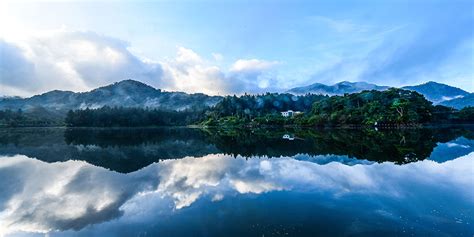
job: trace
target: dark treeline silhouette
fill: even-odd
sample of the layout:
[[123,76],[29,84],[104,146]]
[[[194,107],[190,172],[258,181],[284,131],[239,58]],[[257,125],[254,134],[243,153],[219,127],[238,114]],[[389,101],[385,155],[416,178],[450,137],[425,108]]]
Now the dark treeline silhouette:
[[64,133],[64,138],[67,145],[90,145],[99,146],[103,148],[110,147],[118,147],[141,146],[151,145],[173,141],[199,140],[204,141],[206,138],[206,134],[199,129],[190,129],[183,127],[160,127],[156,128],[67,128]]
[[[461,149],[463,154],[450,150],[445,152],[442,157],[458,157],[473,151],[473,147],[464,141],[474,139],[473,128],[468,126],[458,127],[411,129],[381,129],[377,131],[373,129],[280,129],[273,130],[263,129],[192,129],[180,127],[172,128],[161,127],[157,128],[40,128],[6,129],[0,130],[0,155],[11,155],[20,154],[25,155],[49,162],[72,160],[82,160],[92,164],[125,173],[134,171],[164,159],[177,159],[187,157],[200,157],[210,154],[225,154],[249,158],[256,157],[277,157],[286,156],[290,157],[300,154],[306,154],[310,156],[329,155],[337,155],[377,162],[392,162],[399,164],[414,162],[428,158],[439,143],[453,142],[467,147]],[[283,135],[288,135],[295,140],[284,139]]]
[[171,159],[178,159],[190,156],[203,156],[220,152],[206,141],[206,134],[197,129],[192,129],[181,127],[157,127],[139,128],[134,128],[40,128],[0,129],[0,155],[12,155],[21,154],[47,162],[54,162],[72,160],[82,160],[94,165],[124,173],[133,172],[160,160]]
[[114,107],[113,108],[106,106],[98,109],[72,110],[68,112],[65,121],[66,125],[72,127],[130,127],[153,126],[176,126],[192,124],[202,120],[204,115],[204,111],[189,110],[179,111],[148,109],[136,108]]
[[435,105],[431,111],[432,115],[432,122],[435,123],[447,124],[450,123],[459,123],[470,124],[474,123],[474,107],[465,107],[459,110],[453,108],[440,105]]
[[[373,129],[333,129],[329,130],[321,129],[307,130],[303,129],[282,131],[256,130],[210,130],[209,139],[216,147],[224,153],[236,156],[240,155],[245,157],[262,156],[276,157],[283,156],[293,156],[297,154],[322,155],[345,155],[354,158],[378,162],[390,161],[399,164],[403,164],[425,159],[429,157],[437,143],[445,143],[462,136],[474,140],[472,128],[466,128],[415,129],[384,129],[377,131]],[[285,133],[296,139],[290,141],[282,138]]]
[[8,109],[4,110],[0,110],[0,127],[38,127],[55,126],[62,125],[64,118],[53,113],[45,110],[41,108],[34,108],[27,112],[20,109],[16,110],[12,110]]

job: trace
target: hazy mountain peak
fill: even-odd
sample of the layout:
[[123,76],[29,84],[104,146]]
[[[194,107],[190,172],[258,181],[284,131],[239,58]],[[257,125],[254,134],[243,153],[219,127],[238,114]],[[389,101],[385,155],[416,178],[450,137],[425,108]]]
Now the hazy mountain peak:
[[474,107],[474,93],[470,93],[470,94],[460,97],[453,99],[440,102],[441,105],[452,107],[457,109],[461,109],[468,106]]
[[[472,94],[459,88],[454,87],[433,81],[429,81],[419,85],[402,87],[401,89],[412,90],[424,95],[429,100],[436,104],[442,103],[447,105],[451,105],[457,108],[461,108],[467,106],[474,106],[474,102],[472,99]],[[388,86],[381,86],[366,82],[356,82],[342,81],[331,85],[331,86],[319,83],[314,83],[308,86],[296,87],[287,91],[288,93],[297,94],[308,94],[306,93],[329,95],[342,95],[346,93],[354,93],[366,90],[385,90],[389,88]],[[452,103],[443,103],[448,101],[452,101]]]
[[342,81],[337,83],[330,86],[323,84],[319,83],[315,83],[307,86],[293,88],[287,91],[288,93],[299,94],[313,93],[313,94],[336,95],[342,95],[346,93],[354,93],[359,92],[365,90],[384,90],[389,88],[386,86],[380,86],[372,84],[365,82],[356,82]]
[[442,83],[441,83],[433,81],[429,81],[427,82],[420,84],[421,85],[439,85],[449,87],[453,87]]
[[117,86],[128,86],[145,87],[152,87],[142,82],[131,79],[126,79],[121,81],[113,83],[112,86],[116,85]]
[[54,96],[66,94],[71,94],[75,93],[71,91],[55,90],[51,90],[53,91],[46,92],[42,94],[38,95],[35,96]]
[[51,110],[59,110],[65,112],[71,109],[99,108],[105,106],[153,108],[172,110],[181,110],[191,108],[202,108],[215,105],[222,97],[211,96],[200,94],[188,94],[181,92],[167,92],[165,93],[160,90],[141,82],[128,79],[95,89],[88,92],[76,93],[68,91],[62,91],[56,90],[24,99],[10,100],[1,100],[0,109],[20,109],[29,110],[36,107],[42,107]]
[[419,85],[401,87],[404,89],[412,90],[422,94],[429,100],[435,103],[440,103],[440,102],[463,97],[469,94],[468,92],[456,87],[451,86],[444,84],[432,81],[427,82]]
[[360,85],[373,85],[375,84],[371,84],[366,82],[354,82],[346,81],[343,81],[339,82],[333,85],[333,86],[336,85],[345,85],[349,86]]
[[125,90],[131,92],[135,90],[145,90],[154,92],[156,91],[160,91],[158,88],[158,90],[151,86],[141,82],[130,79],[126,79],[128,80],[123,80],[106,86],[100,87],[92,91],[99,90]]

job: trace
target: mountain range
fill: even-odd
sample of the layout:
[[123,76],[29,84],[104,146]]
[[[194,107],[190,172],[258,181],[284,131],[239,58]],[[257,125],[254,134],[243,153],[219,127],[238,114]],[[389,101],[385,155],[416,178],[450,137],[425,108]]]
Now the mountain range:
[[[90,108],[99,108],[104,106],[108,106],[112,107],[116,106],[149,108],[167,110],[204,109],[215,105],[224,98],[220,96],[211,96],[200,93],[193,94],[189,94],[182,92],[168,92],[157,89],[140,82],[132,80],[124,80],[113,84],[95,89],[88,92],[77,93],[70,91],[63,91],[55,90],[42,94],[33,96],[28,98],[14,97],[0,97],[0,110],[10,109],[15,110],[20,109],[27,112],[34,112],[47,115],[44,116],[63,116],[70,110]],[[459,109],[468,106],[474,106],[474,94],[458,88],[435,82],[428,82],[420,85],[403,87],[403,89],[413,90],[423,94],[426,98],[434,103],[454,107]],[[309,94],[342,95],[346,93],[354,93],[366,90],[385,90],[389,88],[388,86],[381,86],[364,82],[350,82],[344,81],[333,85],[328,85],[317,83],[302,87],[298,87],[288,90],[287,93],[298,94]]]
[[421,94],[422,94],[429,100],[436,104],[455,99],[460,99],[464,97],[469,95],[470,93],[461,89],[447,85],[431,81],[426,83],[414,86],[409,86],[401,87],[404,89],[416,91]]
[[344,81],[331,85],[327,85],[319,83],[315,83],[307,86],[297,87],[291,89],[287,91],[287,93],[298,94],[309,94],[307,93],[316,94],[320,94],[332,96],[335,95],[342,95],[346,93],[355,93],[360,92],[364,90],[385,90],[389,88],[388,86],[380,86],[372,84],[365,82],[352,82]]
[[[420,85],[402,87],[402,89],[411,90],[415,91],[425,96],[427,99],[435,104],[440,104],[457,108],[460,108],[468,106],[474,106],[473,94],[458,88],[431,81]],[[319,83],[315,83],[307,86],[297,87],[291,89],[286,92],[296,94],[320,94],[332,96],[335,95],[342,95],[348,93],[356,93],[365,90],[379,90],[381,91],[390,88],[389,86],[384,86],[363,82],[350,82],[344,81],[331,85],[327,85]]]
[[29,98],[9,97],[0,98],[0,110],[7,109],[29,111],[41,108],[51,111],[65,114],[69,110],[73,109],[98,108],[105,106],[115,107],[116,106],[130,107],[153,108],[167,110],[203,109],[216,104],[223,98],[216,96],[209,96],[201,93],[193,94],[189,94],[181,92],[166,92],[137,81],[131,80],[124,80],[107,86],[98,88],[88,92],[77,93],[69,91],[64,91],[54,90],[40,95],[36,95]]
[[457,109],[461,109],[468,106],[474,106],[474,93],[471,93],[463,97],[445,101],[441,102],[440,104],[445,106],[452,107]]

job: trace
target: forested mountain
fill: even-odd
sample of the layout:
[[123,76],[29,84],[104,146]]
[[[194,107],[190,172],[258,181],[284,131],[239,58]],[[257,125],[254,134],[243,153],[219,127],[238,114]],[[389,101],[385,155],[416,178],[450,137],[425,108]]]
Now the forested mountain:
[[310,93],[314,94],[331,95],[329,96],[336,95],[342,95],[346,93],[355,93],[360,92],[364,90],[385,90],[389,88],[388,86],[380,86],[364,82],[353,82],[343,81],[330,86],[325,84],[317,83],[312,84],[307,86],[293,88],[287,91],[288,93],[297,94],[305,94]]
[[423,124],[431,123],[434,124],[457,123],[463,123],[470,124],[474,122],[474,107],[468,107],[458,110],[440,105],[433,106],[431,102],[417,92],[403,89],[390,88],[389,90],[383,91],[364,91],[360,93],[348,94],[341,96],[335,96],[319,101],[315,102],[309,118],[306,122],[312,125],[370,125],[383,126]]
[[466,95],[463,97],[450,100],[441,102],[440,104],[445,106],[452,107],[458,109],[462,109],[462,108],[470,106],[470,107],[474,107],[474,93],[469,93],[471,94]]
[[[249,96],[245,97],[226,97],[209,112],[207,120],[201,124],[205,126],[222,126],[233,127],[248,126],[252,127],[267,126],[303,126],[307,127],[322,126],[376,126],[380,127],[407,126],[415,126],[432,123],[474,123],[473,112],[473,107],[468,107],[459,111],[455,109],[439,105],[435,106],[422,95],[415,91],[393,88],[383,91],[371,90],[358,93],[346,94],[342,96],[318,96],[310,94],[302,97],[300,101],[306,99],[313,101],[311,108],[307,107],[302,108],[305,113],[285,118],[277,113],[278,110],[268,103],[269,108],[258,107],[254,101],[259,101],[263,98]],[[278,109],[282,110],[299,108],[299,104],[292,104],[293,108],[288,105]],[[281,97],[290,96],[286,94],[279,94],[280,99],[273,98],[268,101],[281,101]]]
[[463,97],[469,95],[468,92],[458,88],[435,82],[431,81],[426,83],[414,86],[406,86],[402,89],[412,90],[424,95],[426,98],[436,104],[454,99]]
[[[200,94],[188,94],[181,92],[166,92],[133,80],[126,80],[86,92],[80,93],[56,90],[28,98],[10,97],[0,97],[0,126],[56,126],[60,125],[79,126],[157,126],[186,125],[200,123],[206,125],[232,124],[232,126],[249,125],[250,120],[253,125],[282,125],[295,124],[307,126],[326,124],[359,124],[369,125],[376,122],[393,124],[424,123],[435,121],[446,123],[465,121],[464,114],[470,114],[472,109],[463,110],[458,113],[457,109],[474,105],[474,96],[460,89],[437,83],[431,82],[418,86],[406,87],[411,90],[383,87],[361,82],[356,83],[342,82],[329,87],[318,83],[313,86],[332,94],[345,93],[341,96],[332,96],[310,93],[304,95],[269,93],[258,95],[227,96],[223,97]],[[435,106],[416,90],[430,95],[432,99],[462,97],[442,102],[441,105],[452,106],[456,109],[441,106]],[[292,120],[284,119],[279,113],[286,110],[300,111],[305,113]],[[374,88],[363,92],[350,93],[364,88]]]
[[[456,106],[456,108],[460,109],[467,106],[474,106],[471,99],[462,100],[462,97],[469,96],[470,93],[461,89],[447,85],[431,81],[423,84],[412,86],[407,86],[400,88],[403,89],[415,91],[421,94],[430,101],[436,104],[443,104],[449,106]],[[367,90],[376,90],[381,91],[386,90],[390,87],[384,86],[380,86],[364,82],[348,82],[344,81],[330,86],[319,83],[315,83],[308,86],[298,87],[288,90],[288,93],[297,94],[304,94],[309,93],[327,95],[343,95],[347,93],[355,93]],[[455,100],[452,102],[446,102],[451,100]]]
[[336,96],[314,103],[310,119],[311,123],[324,125],[325,124],[362,124],[366,125],[383,124],[398,124],[421,123],[426,123],[431,121],[432,103],[427,100],[420,94],[413,91],[392,88],[384,92],[376,91],[364,91],[360,93],[349,94],[344,96]]
[[49,112],[55,111],[65,116],[68,110],[73,110],[89,108],[99,108],[104,106],[115,107],[124,107],[147,108],[166,110],[202,109],[214,105],[222,99],[221,97],[202,94],[189,94],[181,92],[165,92],[134,80],[125,80],[110,85],[98,88],[88,92],[78,93],[67,91],[61,91],[57,90],[38,95],[28,98],[19,98],[17,97],[0,99],[0,110],[10,109],[15,111],[20,109],[24,112],[28,112],[36,108],[43,108]]

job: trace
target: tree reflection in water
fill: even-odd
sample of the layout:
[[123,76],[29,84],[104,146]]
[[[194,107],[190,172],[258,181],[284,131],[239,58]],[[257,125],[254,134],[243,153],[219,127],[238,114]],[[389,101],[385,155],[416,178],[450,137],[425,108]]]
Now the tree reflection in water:
[[[146,128],[94,129],[60,129],[56,128],[30,129],[7,129],[0,131],[0,155],[9,155],[22,154],[49,162],[72,160],[83,160],[94,165],[103,167],[124,173],[135,171],[161,160],[204,156],[210,154],[226,154],[234,156],[242,156],[246,158],[257,157],[291,157],[301,154],[311,156],[332,155],[345,156],[351,158],[376,162],[392,162],[396,164],[404,164],[428,158],[438,144],[449,142],[461,137],[465,138],[469,141],[473,140],[473,129],[469,127],[452,128],[383,130],[363,129],[299,130],[266,130],[262,129],[252,130],[207,130],[184,128]],[[291,140],[282,138],[286,133],[297,139]],[[471,145],[462,154],[467,154],[474,149]]]

